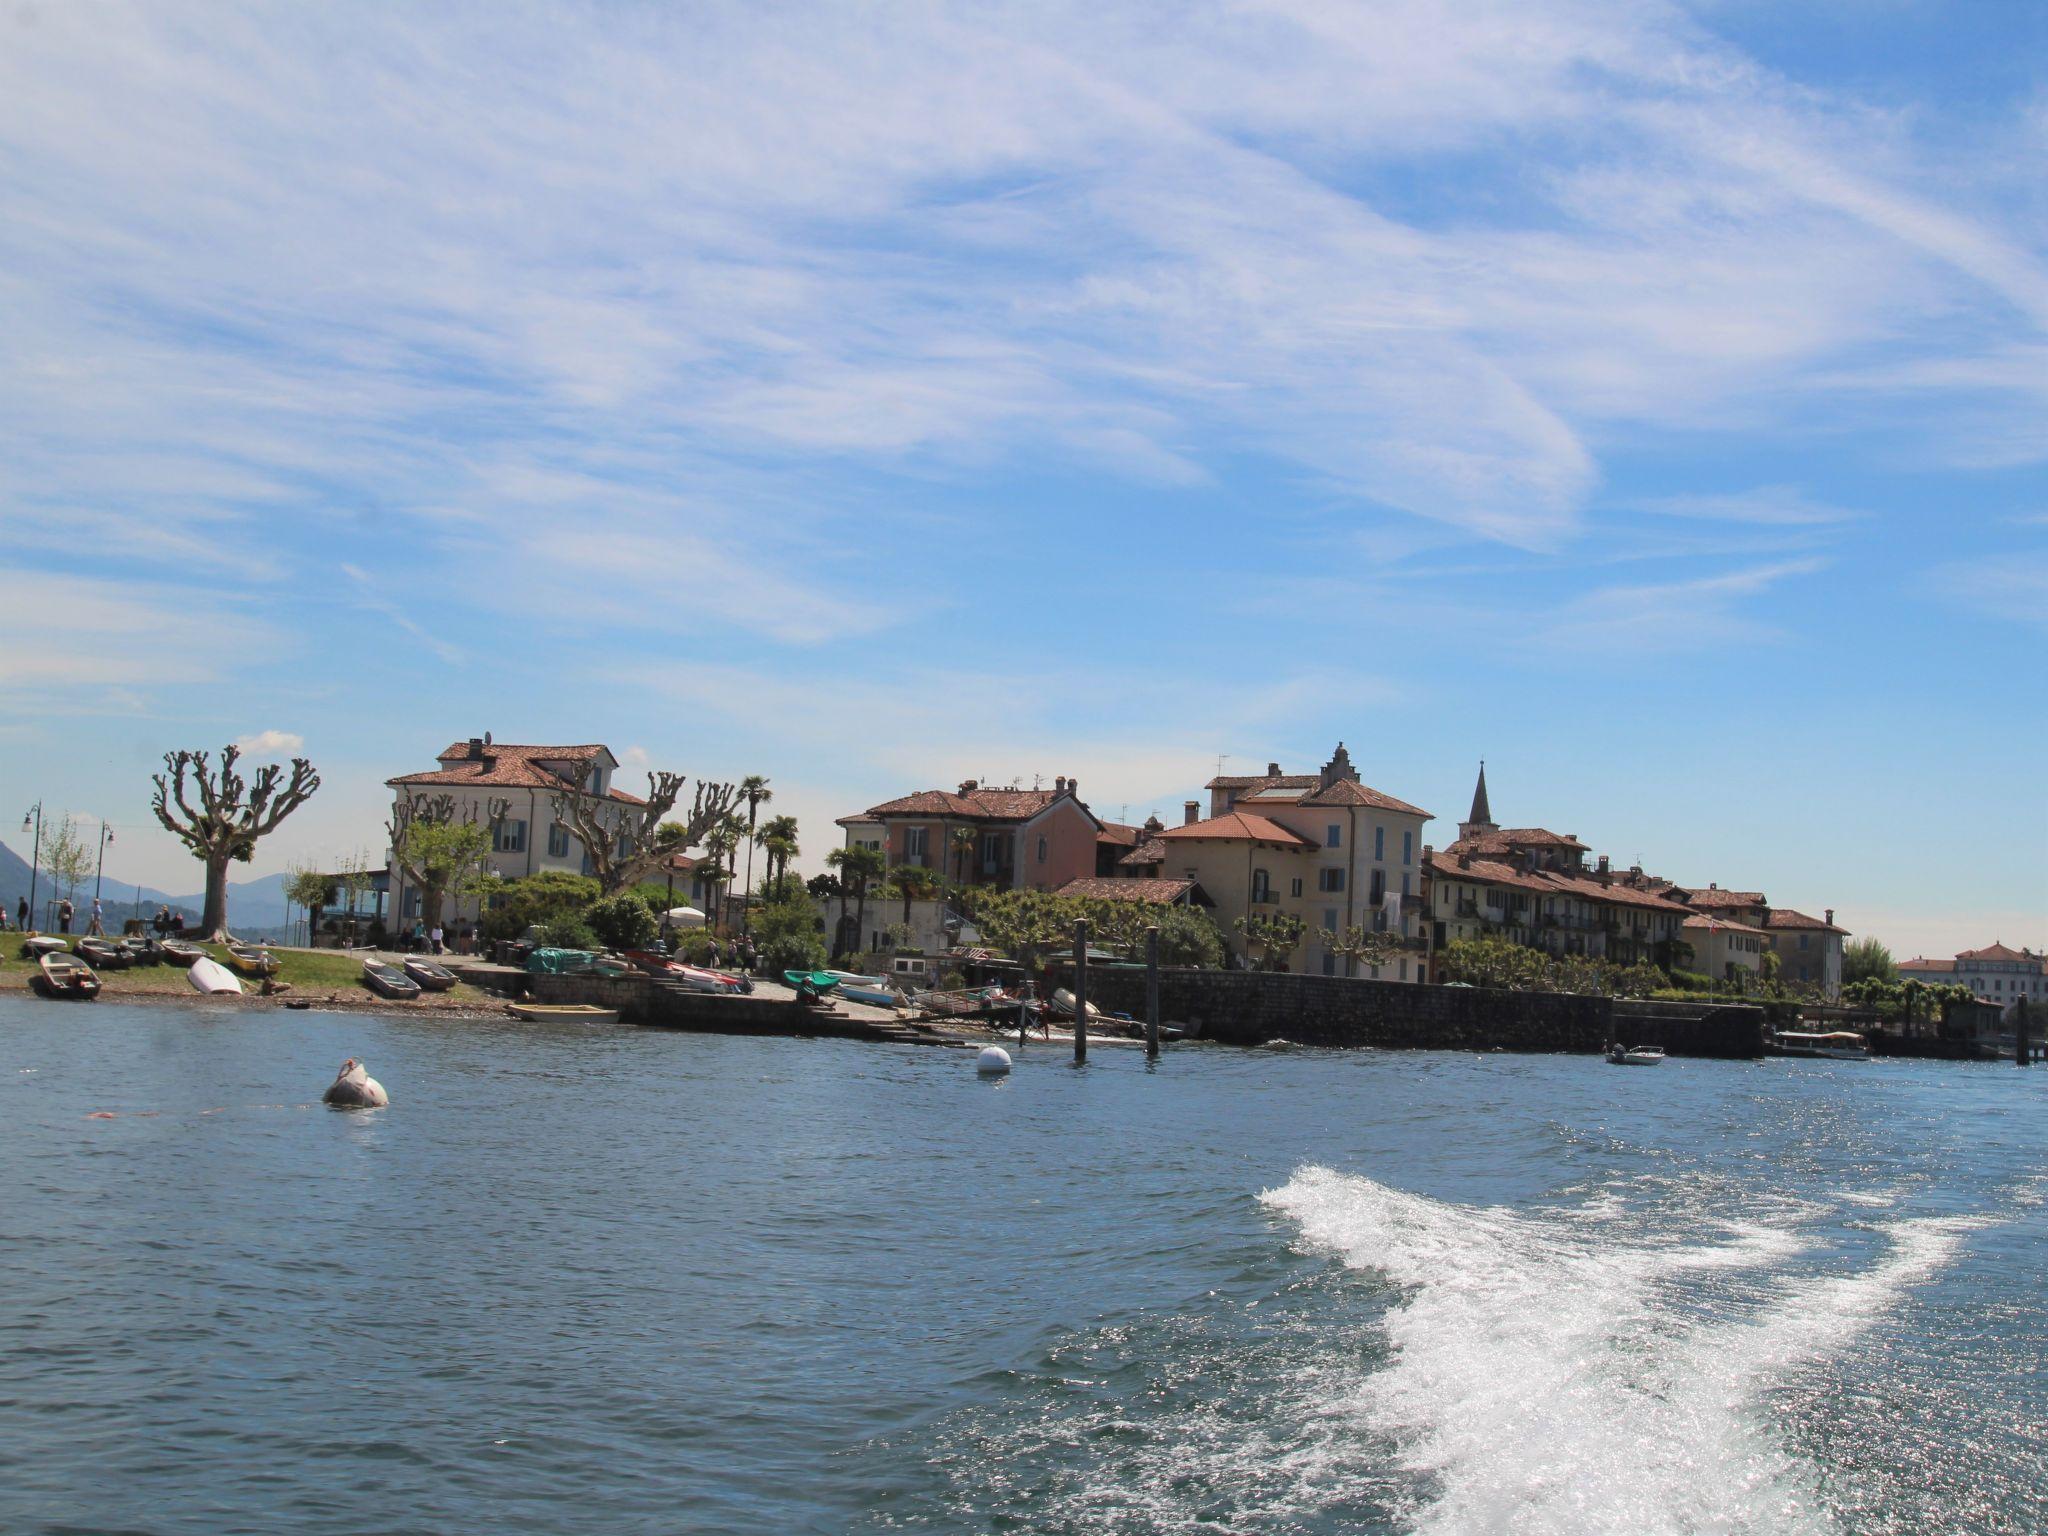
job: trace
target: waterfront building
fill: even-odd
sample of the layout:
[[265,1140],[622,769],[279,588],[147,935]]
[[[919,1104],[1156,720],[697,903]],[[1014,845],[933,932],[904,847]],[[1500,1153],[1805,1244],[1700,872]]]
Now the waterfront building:
[[1778,957],[1777,979],[1788,985],[1817,985],[1828,1002],[1839,1001],[1846,930],[1836,925],[1832,907],[1819,919],[1789,908],[1767,908],[1764,924],[1768,948]]
[[[1118,874],[1193,879],[1214,903],[1219,926],[1233,954],[1245,956],[1249,950],[1236,919],[1286,913],[1302,920],[1306,936],[1291,958],[1289,968],[1331,975],[1365,973],[1385,980],[1420,981],[1423,974],[1419,903],[1425,810],[1363,783],[1342,742],[1318,774],[1284,775],[1275,762],[1267,775],[1220,777],[1209,781],[1210,815],[1203,818],[1199,801],[1186,802],[1182,826],[1156,829],[1119,863]],[[1352,928],[1397,934],[1411,949],[1376,967],[1362,967],[1323,944],[1320,932],[1342,933]]]
[[1061,775],[1050,790],[986,786],[970,778],[953,791],[924,789],[839,819],[848,847],[865,846],[881,850],[890,868],[907,863],[931,869],[949,883],[985,885],[1001,889],[1054,890],[1072,880],[1096,875],[1136,841],[1136,829],[1120,829],[1133,835],[1105,854],[1102,836],[1106,826],[1078,797],[1078,780]]
[[1766,942],[1766,931],[1746,923],[1712,915],[1692,915],[1681,923],[1681,936],[1693,953],[1689,969],[1714,981],[1739,983],[1747,990],[1761,979]]
[[1434,957],[1452,941],[1497,937],[1557,956],[1578,955],[1625,965],[1643,962],[1671,967],[1689,909],[1644,881],[1616,875],[1604,855],[1590,871],[1584,864],[1590,848],[1573,835],[1539,827],[1503,828],[1494,822],[1482,763],[1469,816],[1459,825],[1459,837],[1441,852],[1431,851],[1425,866],[1425,898],[1432,979],[1438,979]]
[[1988,946],[1959,952],[1952,960],[1917,958],[1898,963],[1900,980],[1916,979],[1929,984],[1968,986],[1975,996],[2009,1009],[2023,997],[2036,1009],[2048,1004],[2048,957],[2024,947],[2016,949],[1997,941]]
[[[605,745],[519,745],[496,742],[488,735],[454,743],[437,756],[437,768],[386,780],[394,795],[394,818],[407,803],[450,799],[454,819],[490,823],[494,806],[504,806],[504,814],[496,822],[489,865],[499,876],[510,879],[550,870],[589,875],[590,860],[571,827],[556,820],[552,802],[557,793],[622,806],[641,806],[645,801],[611,783],[619,762]],[[396,922],[408,926],[424,918],[420,891],[408,881],[394,859],[391,870],[391,912]],[[459,904],[449,901],[441,917],[449,927],[478,917],[474,900]]]

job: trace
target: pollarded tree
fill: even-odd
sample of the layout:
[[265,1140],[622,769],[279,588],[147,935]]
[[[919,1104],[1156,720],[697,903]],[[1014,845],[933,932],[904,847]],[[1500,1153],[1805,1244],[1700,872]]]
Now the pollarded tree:
[[453,796],[420,794],[398,804],[388,825],[393,861],[408,882],[421,891],[421,919],[428,928],[439,926],[443,901],[451,897],[458,903],[473,896],[481,898],[499,879],[487,863],[510,807],[509,799],[492,797],[482,806],[473,803],[458,817]]
[[1359,966],[1375,968],[1389,962],[1402,948],[1401,934],[1389,931],[1376,931],[1360,925],[1353,925],[1341,930],[1320,929],[1320,941],[1328,952],[1346,961],[1345,975],[1354,977]]
[[1282,971],[1287,969],[1287,961],[1306,933],[1306,923],[1294,914],[1281,912],[1270,914],[1253,914],[1235,919],[1235,925],[1244,938],[1248,949],[1257,950],[1261,968]]
[[649,796],[639,803],[585,795],[568,788],[551,796],[552,812],[581,842],[590,860],[590,872],[607,896],[632,887],[649,877],[672,854],[701,844],[707,833],[730,818],[739,795],[734,784],[698,780],[688,819],[663,825],[676,804],[686,780],[683,775],[663,771],[649,773]]
[[[321,779],[307,759],[293,758],[288,781],[280,782],[285,770],[278,764],[266,764],[247,782],[237,770],[239,749],[231,745],[223,748],[216,773],[206,752],[183,750],[165,754],[166,774],[153,775],[155,790],[152,808],[160,823],[189,847],[205,866],[206,880],[200,927],[209,941],[225,940],[227,871],[231,862],[250,862],[257,843],[317,790]],[[200,802],[195,809],[188,797],[188,776]]]

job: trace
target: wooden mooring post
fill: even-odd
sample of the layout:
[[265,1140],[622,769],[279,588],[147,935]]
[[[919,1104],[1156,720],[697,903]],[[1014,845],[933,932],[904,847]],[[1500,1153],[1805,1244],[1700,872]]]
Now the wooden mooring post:
[[1146,975],[1145,998],[1146,1022],[1146,1051],[1148,1059],[1157,1058],[1160,1048],[1159,953],[1160,931],[1157,925],[1149,925],[1146,930]]
[[1085,1064],[1087,1053],[1087,953],[1089,924],[1087,919],[1076,919],[1074,946],[1074,1019],[1073,1026],[1074,1060],[1076,1064]]
[[2016,1064],[2022,1068],[2031,1064],[2031,1031],[2028,999],[2021,997],[2016,1005]]

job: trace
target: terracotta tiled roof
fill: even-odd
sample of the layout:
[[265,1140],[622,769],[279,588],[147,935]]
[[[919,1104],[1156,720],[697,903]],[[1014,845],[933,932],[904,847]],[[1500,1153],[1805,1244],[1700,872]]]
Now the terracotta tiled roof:
[[[608,748],[600,744],[567,745],[563,746],[526,745],[492,742],[482,748],[486,757],[539,759],[586,762],[601,754],[611,755]],[[471,749],[467,740],[456,742],[437,756],[437,761],[446,763],[454,759],[469,759]]]
[[1992,945],[1981,949],[1959,952],[1957,961],[1998,961],[2005,962],[2022,961],[2038,958],[2007,946],[2000,942],[1996,942]]
[[1162,863],[1167,856],[1166,845],[1155,836],[1140,844],[1130,852],[1120,857],[1117,862],[1118,867],[1137,867],[1156,866]]
[[1428,864],[1434,878],[1504,886],[1544,894],[1569,896],[1590,901],[1653,911],[1688,915],[1688,908],[1620,882],[1604,884],[1593,878],[1540,870],[1522,871],[1512,865],[1474,858],[1469,865],[1460,866],[1455,859],[1439,854],[1433,855]]
[[1898,963],[1897,969],[1902,972],[1910,972],[1922,974],[1954,974],[1957,968],[1953,960],[1916,958]]
[[1198,887],[1192,879],[1084,877],[1070,881],[1058,889],[1058,895],[1094,899],[1135,901],[1156,904],[1174,904],[1184,900]]
[[1293,848],[1312,849],[1321,846],[1264,816],[1234,810],[1222,816],[1163,830],[1158,836],[1163,840],[1216,840],[1267,843]]
[[982,788],[963,793],[939,790],[920,791],[873,807],[850,821],[921,815],[988,821],[1027,821],[1044,810],[1058,797],[1056,791]]
[[1319,774],[1299,775],[1218,776],[1209,781],[1205,787],[1211,789],[1247,790],[1258,788],[1283,788],[1314,789],[1320,782]]
[[1097,842],[1126,847],[1134,847],[1139,843],[1141,836],[1141,828],[1110,822],[1102,822]]
[[1699,931],[1724,931],[1760,935],[1764,934],[1762,929],[1726,918],[1695,914],[1688,917],[1680,924],[1681,928]]
[[[578,790],[577,785],[547,770],[531,759],[487,760],[466,760],[446,769],[399,776],[386,781],[388,786],[408,785],[455,788],[526,788],[557,792]],[[613,787],[608,793],[608,798],[625,804],[645,804],[644,798]]]
[[1767,906],[1764,893],[1715,889],[1680,888],[1679,900],[1696,909],[1730,909]]
[[1330,786],[1303,797],[1299,804],[1311,807],[1336,807],[1359,806],[1430,818],[1429,812],[1351,779],[1339,779]]
[[1769,929],[1785,929],[1814,930],[1845,934],[1847,930],[1827,922],[1793,910],[1780,908],[1769,911],[1764,926]]
[[1519,828],[1476,832],[1453,841],[1445,850],[1448,854],[1467,853],[1478,855],[1505,855],[1522,848],[1558,848],[1588,851],[1588,846],[1569,836],[1555,833],[1541,828]]

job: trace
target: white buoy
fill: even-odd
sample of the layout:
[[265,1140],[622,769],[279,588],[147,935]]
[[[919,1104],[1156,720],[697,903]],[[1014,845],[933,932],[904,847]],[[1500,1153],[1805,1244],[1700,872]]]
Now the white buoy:
[[1011,1057],[1005,1049],[997,1046],[989,1046],[982,1049],[978,1056],[977,1070],[980,1075],[995,1076],[1009,1074],[1012,1064]]

